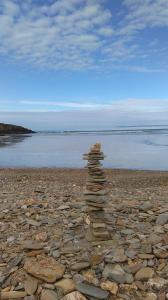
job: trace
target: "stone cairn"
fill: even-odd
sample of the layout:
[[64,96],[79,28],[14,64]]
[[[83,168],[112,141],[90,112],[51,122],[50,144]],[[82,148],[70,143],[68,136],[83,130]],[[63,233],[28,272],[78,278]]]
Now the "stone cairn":
[[108,199],[108,194],[107,181],[102,168],[102,165],[99,160],[103,160],[105,156],[101,150],[101,144],[97,143],[91,147],[89,153],[83,155],[84,160],[88,160],[87,166],[89,177],[87,181],[85,190],[84,191],[84,199],[87,205],[87,212],[89,216],[90,221],[90,225],[87,233],[86,238],[91,241],[98,240],[105,240],[109,238],[109,233],[107,229],[104,208],[106,207]]

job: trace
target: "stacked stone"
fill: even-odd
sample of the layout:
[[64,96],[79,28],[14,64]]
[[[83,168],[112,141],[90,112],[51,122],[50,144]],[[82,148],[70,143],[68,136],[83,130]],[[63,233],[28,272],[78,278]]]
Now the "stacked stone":
[[84,160],[88,160],[87,166],[89,177],[86,184],[86,188],[84,191],[84,198],[86,202],[87,206],[87,210],[90,218],[89,239],[94,240],[105,240],[109,238],[109,234],[106,225],[105,215],[104,208],[106,207],[108,199],[108,195],[107,182],[106,178],[102,169],[102,165],[99,161],[104,159],[104,155],[101,151],[101,144],[97,144],[93,145],[90,150],[88,154],[84,154]]

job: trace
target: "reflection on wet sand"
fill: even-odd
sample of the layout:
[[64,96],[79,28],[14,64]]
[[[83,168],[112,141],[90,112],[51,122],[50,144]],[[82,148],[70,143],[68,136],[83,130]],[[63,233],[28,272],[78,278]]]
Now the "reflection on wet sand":
[[22,142],[27,138],[31,137],[33,135],[29,134],[23,134],[25,135],[19,134],[13,134],[11,135],[0,135],[0,147],[12,146],[14,144]]

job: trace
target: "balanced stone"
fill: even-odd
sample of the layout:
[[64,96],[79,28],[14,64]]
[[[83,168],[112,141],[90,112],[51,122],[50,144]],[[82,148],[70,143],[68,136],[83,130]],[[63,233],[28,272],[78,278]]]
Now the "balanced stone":
[[101,144],[94,144],[91,148],[88,154],[84,154],[84,159],[88,161],[86,168],[88,169],[88,179],[86,184],[86,188],[84,190],[84,199],[86,203],[87,207],[87,211],[90,218],[90,227],[88,231],[89,235],[87,233],[87,238],[90,240],[105,240],[109,238],[109,233],[107,229],[106,223],[106,219],[104,210],[106,207],[109,200],[109,191],[107,187],[107,182],[100,160],[103,160],[105,156],[101,150]]

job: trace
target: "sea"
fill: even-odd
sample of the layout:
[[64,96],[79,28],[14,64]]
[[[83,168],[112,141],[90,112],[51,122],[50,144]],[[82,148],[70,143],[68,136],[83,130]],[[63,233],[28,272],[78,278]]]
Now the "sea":
[[105,160],[103,162],[104,168],[123,169],[152,170],[168,170],[168,126],[165,127],[153,126],[149,128],[145,127],[137,127],[119,128],[111,130],[87,131],[42,131],[34,134],[14,135],[0,135],[0,168],[39,168],[43,167],[50,168],[83,168],[87,162],[83,160],[83,154],[88,152],[91,145],[100,141],[102,149],[106,156]]

